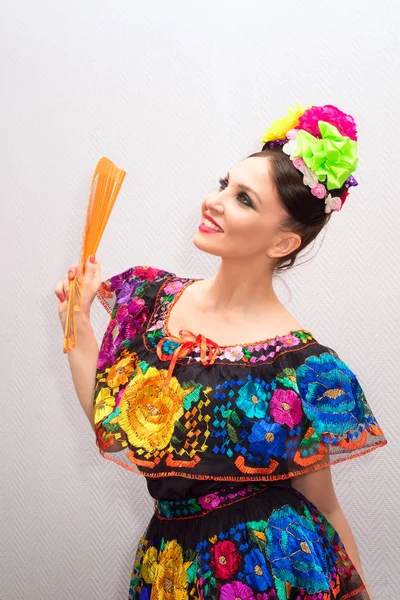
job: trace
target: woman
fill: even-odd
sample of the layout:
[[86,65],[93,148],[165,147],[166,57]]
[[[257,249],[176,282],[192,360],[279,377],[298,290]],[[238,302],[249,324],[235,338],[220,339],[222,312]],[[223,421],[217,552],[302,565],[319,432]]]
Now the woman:
[[[96,442],[102,456],[146,477],[150,494],[155,498],[155,512],[145,535],[140,541],[131,578],[129,598],[134,599],[309,600],[337,598],[370,599],[354,538],[336,497],[329,465],[362,455],[387,443],[353,371],[333,349],[318,342],[286,309],[273,291],[273,275],[293,265],[297,254],[313,240],[344,203],[350,187],[357,184],[352,174],[357,164],[357,134],[353,118],[332,106],[302,108],[298,105],[265,132],[262,151],[249,156],[219,182],[219,189],[205,197],[201,208],[202,220],[193,242],[199,249],[222,258],[218,273],[210,280],[186,278],[152,267],[133,267],[101,283],[99,262],[93,256],[85,268],[82,309],[77,315],[78,345],[68,356],[77,395],[96,433]],[[96,293],[111,317],[99,350],[88,317]],[[54,290],[60,297],[59,314],[64,327],[69,281],[76,273],[76,264]]]

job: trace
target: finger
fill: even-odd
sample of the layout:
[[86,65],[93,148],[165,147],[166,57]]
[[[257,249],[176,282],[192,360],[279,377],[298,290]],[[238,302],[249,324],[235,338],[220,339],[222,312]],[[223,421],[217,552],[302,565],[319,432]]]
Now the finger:
[[68,270],[68,276],[70,280],[74,278],[75,277],[77,272],[78,266],[77,264],[73,264],[75,265],[71,265]]
[[65,301],[65,295],[63,291],[63,282],[61,279],[54,290],[55,295],[56,295],[61,303]]
[[65,296],[68,300],[69,294],[69,277],[68,273],[67,273],[64,278],[63,283],[63,287]]

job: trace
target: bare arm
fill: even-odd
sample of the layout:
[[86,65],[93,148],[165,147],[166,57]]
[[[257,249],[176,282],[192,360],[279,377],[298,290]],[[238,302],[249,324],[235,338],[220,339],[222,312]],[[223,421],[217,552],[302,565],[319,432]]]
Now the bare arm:
[[93,430],[95,431],[93,411],[93,402],[96,379],[96,369],[99,352],[98,345],[88,316],[84,313],[76,312],[76,333],[78,342],[76,347],[67,354],[73,382],[78,399],[90,423]]
[[[93,257],[89,257],[86,262],[81,281],[81,311],[75,311],[77,344],[75,348],[67,353],[70,369],[75,390],[81,405],[94,431],[95,431],[93,406],[96,381],[96,372],[99,350],[90,320],[90,309],[101,283],[100,263]],[[58,313],[63,331],[65,330],[66,318],[67,313],[70,282],[79,271],[78,265],[72,265],[63,279],[58,282],[54,291],[59,300]]]

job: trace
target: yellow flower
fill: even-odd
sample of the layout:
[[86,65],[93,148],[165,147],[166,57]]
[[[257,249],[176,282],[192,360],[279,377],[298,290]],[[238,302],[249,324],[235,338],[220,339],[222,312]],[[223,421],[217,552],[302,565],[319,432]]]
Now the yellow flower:
[[119,406],[120,410],[119,421],[120,427],[126,432],[129,442],[134,446],[146,449],[148,451],[161,450],[167,446],[172,436],[175,421],[183,415],[183,402],[185,393],[176,378],[172,377],[167,388],[163,390],[163,385],[167,375],[167,371],[149,367],[145,374],[138,373],[131,381],[125,389],[121,398]]
[[110,415],[113,411],[115,407],[116,402],[115,398],[111,394],[109,387],[103,387],[97,395],[94,401],[94,421],[95,425],[102,421]]
[[125,385],[128,381],[134,370],[137,361],[137,357],[136,353],[130,353],[125,356],[120,358],[110,369],[107,378],[107,383],[110,388],[114,388]]
[[148,584],[152,584],[152,596],[158,600],[188,600],[187,586],[188,582],[187,573],[184,566],[183,560],[182,549],[176,540],[168,541],[163,551],[161,551],[157,561],[157,551],[154,547],[150,547],[147,551],[144,557],[141,571],[144,581]]
[[299,103],[292,108],[289,108],[286,116],[280,119],[275,120],[267,130],[262,138],[262,142],[265,143],[269,141],[280,140],[285,139],[287,132],[294,128],[299,124],[299,120],[306,110],[308,110],[312,106],[303,107]]

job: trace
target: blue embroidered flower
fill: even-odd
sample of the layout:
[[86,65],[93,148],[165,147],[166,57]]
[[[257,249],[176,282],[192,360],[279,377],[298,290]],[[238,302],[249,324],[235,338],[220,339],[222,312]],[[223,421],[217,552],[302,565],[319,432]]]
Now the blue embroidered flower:
[[338,435],[344,434],[349,430],[355,430],[360,423],[365,423],[365,410],[363,400],[363,392],[355,375],[345,363],[329,353],[325,353],[318,356],[310,356],[296,371],[297,382],[300,394],[303,400],[303,408],[306,415],[311,421],[316,432],[321,433],[329,432]]
[[314,593],[324,591],[329,591],[329,577],[328,566],[324,554],[322,544],[314,525],[311,513],[308,519],[299,514],[289,505],[285,505],[281,508],[274,510],[268,520],[268,525],[265,530],[266,538],[267,552],[274,576],[290,583],[294,587],[305,587],[308,593]]
[[177,342],[168,339],[163,342],[162,349],[163,353],[167,355],[172,355],[173,353],[180,344]]
[[268,458],[272,455],[281,457],[285,450],[285,443],[287,436],[287,431],[279,424],[275,422],[271,423],[265,420],[261,420],[253,425],[251,433],[248,438],[251,451]]
[[258,549],[254,549],[244,556],[245,561],[244,570],[247,578],[247,582],[258,591],[265,591],[268,587],[272,586],[272,578],[270,568],[267,564],[263,555]]
[[268,406],[267,395],[262,384],[253,380],[249,380],[242,386],[241,386],[238,392],[238,397],[236,401],[237,406],[250,418],[261,418],[265,416]]

